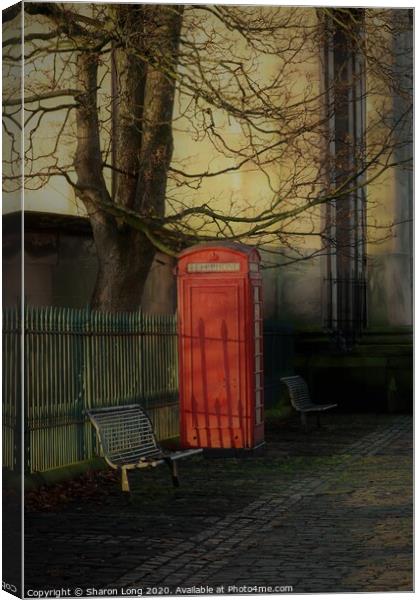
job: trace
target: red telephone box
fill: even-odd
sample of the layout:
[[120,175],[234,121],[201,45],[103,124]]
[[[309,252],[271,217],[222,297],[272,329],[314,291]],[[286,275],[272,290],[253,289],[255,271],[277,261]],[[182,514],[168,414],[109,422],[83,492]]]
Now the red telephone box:
[[264,446],[263,389],[262,279],[260,271],[260,256],[257,250],[240,244],[228,243],[210,243],[191,247],[180,254],[177,271],[178,279],[179,374],[181,439],[182,447],[199,447],[213,449],[254,449]]

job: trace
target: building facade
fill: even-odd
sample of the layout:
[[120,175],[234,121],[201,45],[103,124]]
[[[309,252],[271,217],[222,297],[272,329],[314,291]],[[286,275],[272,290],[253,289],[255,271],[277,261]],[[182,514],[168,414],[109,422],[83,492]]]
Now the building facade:
[[[287,210],[293,210],[306,198],[324,194],[327,200],[285,223],[284,231],[273,236],[273,229],[243,241],[259,245],[263,258],[265,318],[294,339],[295,351],[281,368],[300,370],[310,381],[316,399],[333,396],[339,384],[345,382],[347,402],[396,409],[410,405],[412,384],[413,188],[410,161],[412,153],[412,10],[388,11],[387,19],[398,17],[400,26],[385,43],[389,57],[379,57],[389,70],[384,75],[371,66],[382,63],[375,54],[385,51],[378,44],[382,16],[375,9],[335,10],[310,8],[284,9],[281,18],[290,38],[281,58],[264,52],[252,78],[258,97],[274,86],[281,74],[285,88],[275,88],[294,119],[303,119],[310,132],[283,149],[259,170],[256,159],[239,168],[226,168],[227,147],[241,148],[245,128],[239,117],[226,118],[219,108],[206,108],[192,120],[188,111],[192,98],[178,90],[174,110],[174,171],[179,173],[187,165],[193,173],[220,171],[220,178],[200,177],[179,189],[176,175],[168,190],[168,213],[182,206],[200,206],[207,201],[214,210],[259,217],[265,206],[273,206],[273,192],[285,193]],[[65,181],[56,174],[25,190],[24,249],[24,292],[26,304],[82,307],[89,303],[99,266],[87,213]],[[20,283],[20,239],[19,195],[6,185],[3,224],[4,253],[3,306],[12,306],[18,302]],[[147,312],[167,313],[176,311],[174,258],[157,252],[139,305]],[[47,154],[48,132],[60,129],[64,113],[52,110],[30,138],[41,156]],[[193,43],[212,49],[201,24],[183,32],[186,48]],[[255,142],[257,157],[275,134],[262,134]],[[242,50],[240,38],[231,38],[238,55],[234,62],[251,60]],[[58,152],[64,164],[71,162],[71,142]],[[25,16],[28,35],[44,22]],[[213,36],[222,35],[217,16],[209,15]],[[34,87],[35,74],[28,66],[28,95]],[[108,80],[104,74],[103,86],[113,89],[112,68]],[[107,141],[117,134],[111,128],[102,133]],[[200,128],[213,130],[213,137],[201,137]],[[268,24],[274,9],[264,6]],[[293,107],[306,104],[305,112],[295,113]],[[214,141],[223,136],[223,153]],[[214,65],[215,77],[222,60],[219,56]],[[216,235],[216,222],[207,226]],[[376,153],[382,152],[380,161],[371,159]],[[237,20],[230,25],[238,34]],[[10,152],[6,138],[4,156]],[[199,22],[194,14],[189,24]],[[247,20],[246,8],[240,18]]]

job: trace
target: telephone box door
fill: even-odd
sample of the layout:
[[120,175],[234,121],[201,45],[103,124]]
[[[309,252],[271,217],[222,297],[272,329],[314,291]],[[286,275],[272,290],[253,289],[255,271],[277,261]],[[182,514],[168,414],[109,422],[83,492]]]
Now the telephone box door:
[[243,281],[228,286],[225,281],[215,281],[205,287],[187,283],[185,291],[189,302],[186,312],[188,316],[188,322],[184,324],[186,354],[190,357],[189,364],[184,365],[186,380],[185,398],[188,404],[184,408],[186,412],[186,443],[192,446],[230,448],[243,447],[246,436],[244,417],[246,410],[241,393],[244,383],[241,378],[244,371],[243,358],[245,340],[243,322],[243,312],[239,300],[243,295]]

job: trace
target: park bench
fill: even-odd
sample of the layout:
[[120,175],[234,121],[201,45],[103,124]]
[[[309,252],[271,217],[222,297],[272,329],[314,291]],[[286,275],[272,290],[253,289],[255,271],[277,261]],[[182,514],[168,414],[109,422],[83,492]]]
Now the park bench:
[[320,427],[320,413],[335,407],[338,405],[336,404],[316,404],[311,401],[307,384],[301,376],[289,376],[281,379],[280,381],[286,385],[288,390],[291,403],[294,408],[299,412],[300,412],[302,424],[306,432],[308,430],[307,415],[309,413],[315,413],[317,418],[317,426]]
[[173,485],[179,487],[177,461],[202,452],[202,449],[190,449],[172,452],[166,452],[158,445],[151,421],[147,414],[139,404],[120,406],[87,410],[86,412],[96,430],[105,459],[109,466],[121,472],[122,492],[130,492],[127,470],[146,468],[165,464],[171,469]]

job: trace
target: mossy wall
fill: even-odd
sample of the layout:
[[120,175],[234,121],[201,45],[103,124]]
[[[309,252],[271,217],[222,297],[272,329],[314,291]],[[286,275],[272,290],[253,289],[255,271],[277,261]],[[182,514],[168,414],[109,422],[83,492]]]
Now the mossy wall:
[[319,331],[295,331],[292,327],[280,322],[265,321],[265,405],[269,415],[286,416],[290,401],[280,381],[281,377],[293,374],[301,374],[308,383],[312,399],[318,403],[338,402],[340,410],[349,411],[353,410],[399,412],[412,410],[413,400],[413,355],[412,334],[410,328],[376,331],[367,331],[350,352],[339,353],[325,334]]
[[326,339],[309,337],[299,333],[296,338],[296,358],[294,362],[296,373],[302,374],[308,381],[314,401],[319,402],[337,402],[342,410],[373,410],[398,412],[411,410],[413,401],[413,357],[412,336],[409,330],[390,330],[379,333],[368,332],[350,352],[339,354],[330,348]]

